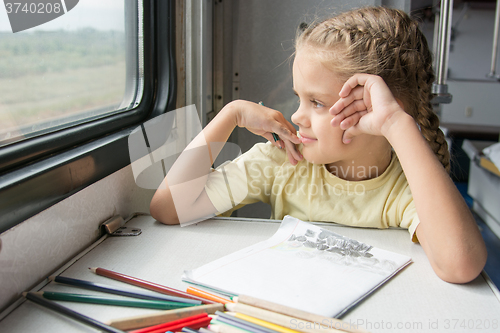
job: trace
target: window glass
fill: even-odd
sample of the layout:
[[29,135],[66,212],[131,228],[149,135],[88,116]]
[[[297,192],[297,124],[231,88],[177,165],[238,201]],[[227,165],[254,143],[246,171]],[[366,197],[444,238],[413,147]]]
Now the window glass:
[[16,8],[8,8],[6,0],[4,9],[0,7],[0,147],[29,138],[132,109],[140,102],[142,91],[142,25],[140,15],[142,11],[142,2],[125,0],[91,0],[75,1],[68,11],[69,1],[62,1],[64,14],[46,23],[13,34],[7,12]]

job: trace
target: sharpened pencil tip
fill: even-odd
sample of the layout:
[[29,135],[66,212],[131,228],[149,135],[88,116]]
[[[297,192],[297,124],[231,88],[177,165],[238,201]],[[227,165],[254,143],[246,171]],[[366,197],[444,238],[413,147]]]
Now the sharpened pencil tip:
[[48,281],[54,281],[55,280],[55,276],[50,276],[46,279],[48,279]]
[[94,273],[96,273],[96,269],[98,268],[93,267],[89,267],[89,270],[93,272]]
[[225,304],[226,310],[229,311],[233,312],[235,308],[235,305],[237,304],[229,302]]
[[42,291],[33,292],[35,291],[30,291],[28,292],[24,292],[21,294],[25,297],[27,297],[28,294],[34,295],[43,296],[44,292]]

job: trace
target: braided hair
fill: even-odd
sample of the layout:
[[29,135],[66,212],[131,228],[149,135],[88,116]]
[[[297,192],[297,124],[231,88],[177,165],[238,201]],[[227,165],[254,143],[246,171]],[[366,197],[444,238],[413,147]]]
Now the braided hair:
[[364,73],[377,75],[383,78],[395,97],[403,103],[405,111],[412,116],[420,128],[422,134],[446,170],[450,172],[450,156],[444,134],[439,128],[439,119],[432,108],[432,85],[434,81],[434,74],[432,66],[432,56],[425,37],[418,27],[418,23],[401,10],[378,7],[367,7],[353,10],[311,25],[299,32],[296,41],[296,50],[306,47],[314,49],[321,62],[328,68],[336,73],[343,82],[356,73]]

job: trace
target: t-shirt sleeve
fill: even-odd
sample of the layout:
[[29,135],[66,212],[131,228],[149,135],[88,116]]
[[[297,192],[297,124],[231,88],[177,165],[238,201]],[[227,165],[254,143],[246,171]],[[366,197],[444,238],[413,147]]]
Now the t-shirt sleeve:
[[410,238],[412,242],[419,242],[416,233],[416,229],[420,221],[418,216],[413,198],[409,186],[407,186],[400,199],[400,208],[402,213],[402,217],[400,227],[407,228],[410,234]]
[[280,150],[269,143],[258,143],[249,150],[232,161],[226,162],[212,171],[209,175],[205,187],[206,193],[214,206],[217,210],[219,215],[225,215],[247,204],[261,201],[268,204],[276,169],[280,165],[286,160],[286,153]]

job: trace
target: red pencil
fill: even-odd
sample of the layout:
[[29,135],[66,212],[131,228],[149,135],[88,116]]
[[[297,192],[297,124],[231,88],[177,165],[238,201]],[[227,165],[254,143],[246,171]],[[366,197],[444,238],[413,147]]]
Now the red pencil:
[[128,333],[153,333],[171,331],[180,331],[184,327],[188,327],[194,329],[207,326],[210,322],[212,318],[205,313],[200,314],[165,323],[131,331]]
[[151,282],[144,280],[132,277],[121,273],[116,272],[102,268],[88,268],[92,271],[98,275],[104,276],[110,278],[133,285],[154,291],[165,294],[198,300],[205,304],[213,304],[217,303],[217,302],[204,298],[192,295],[182,291]]

